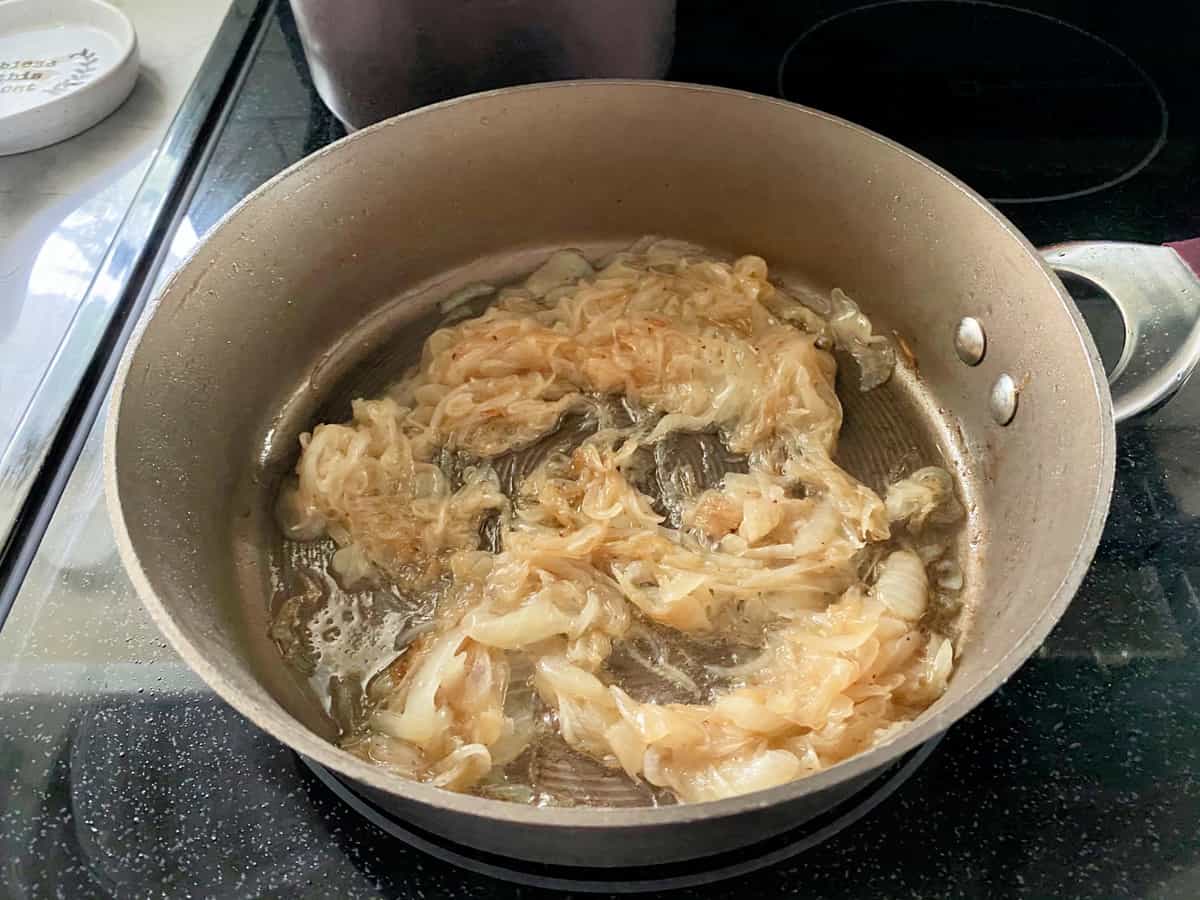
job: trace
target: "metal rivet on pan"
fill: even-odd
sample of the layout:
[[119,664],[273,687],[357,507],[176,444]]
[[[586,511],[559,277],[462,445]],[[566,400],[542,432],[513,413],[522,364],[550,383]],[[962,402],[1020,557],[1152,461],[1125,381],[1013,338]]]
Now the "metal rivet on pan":
[[1018,388],[1012,377],[1007,374],[1001,374],[997,379],[992,388],[990,398],[990,411],[995,422],[1002,426],[1010,423],[1016,413],[1018,402]]
[[978,365],[982,360],[986,350],[986,335],[980,322],[972,317],[963,317],[956,326],[954,336],[954,344],[957,353],[961,361],[971,366]]

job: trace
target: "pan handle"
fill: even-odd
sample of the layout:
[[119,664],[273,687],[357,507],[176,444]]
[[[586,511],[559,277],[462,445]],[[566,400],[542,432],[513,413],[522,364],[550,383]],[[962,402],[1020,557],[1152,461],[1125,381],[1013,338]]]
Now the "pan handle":
[[1124,351],[1108,378],[1112,392],[1114,419],[1119,422],[1159,407],[1183,385],[1200,360],[1200,238],[1171,244],[1159,245],[1119,242],[1067,242],[1043,248],[1043,257],[1056,273],[1069,274],[1091,283],[1109,295],[1121,313],[1125,328]]

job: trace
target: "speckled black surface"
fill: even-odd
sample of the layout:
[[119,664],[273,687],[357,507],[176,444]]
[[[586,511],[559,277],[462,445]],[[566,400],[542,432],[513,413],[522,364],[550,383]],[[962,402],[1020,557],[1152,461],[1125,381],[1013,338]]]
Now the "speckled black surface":
[[[1075,602],[1039,654],[990,700],[955,727],[917,774],[868,818],[788,864],[691,893],[714,897],[1200,897],[1200,638],[1200,382],[1194,382],[1163,410],[1119,432],[1117,489],[1099,556]],[[166,651],[117,571],[100,507],[95,434],[0,641],[0,895],[8,897],[536,897],[544,892],[507,885],[436,862],[384,835],[339,805],[290,752],[257,731],[200,685]],[[1200,235],[1200,100],[1195,96],[1197,15],[1182,4],[1104,5],[1076,2],[1035,4],[1123,47],[1150,74],[1169,105],[1171,129],[1166,147],[1142,173],[1117,187],[1074,200],[1003,207],[1036,244],[1073,237],[1161,241]],[[201,234],[237,199],[277,170],[340,134],[299,68],[287,11],[267,39],[189,213],[191,228]],[[675,76],[772,92],[779,57],[798,33],[849,3],[777,4],[747,14],[743,6],[683,1]],[[89,640],[105,651],[95,658],[75,649]]]

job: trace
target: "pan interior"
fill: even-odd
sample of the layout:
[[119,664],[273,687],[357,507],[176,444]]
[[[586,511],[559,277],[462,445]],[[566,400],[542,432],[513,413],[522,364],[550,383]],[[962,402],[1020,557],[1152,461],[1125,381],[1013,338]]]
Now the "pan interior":
[[[273,509],[281,479],[296,465],[300,435],[320,422],[347,421],[352,399],[379,395],[418,361],[423,341],[445,318],[438,304],[459,288],[479,282],[500,286],[520,280],[556,249],[578,248],[594,262],[630,245],[641,235],[630,235],[627,240],[567,241],[551,246],[527,247],[482,258],[428,280],[388,302],[349,331],[335,338],[281,403],[276,416],[262,427],[257,458],[240,488],[234,507],[244,511],[234,528],[236,570],[248,640],[257,673],[304,723],[331,740],[357,698],[356,688],[329,681],[327,671],[285,664],[272,626],[283,600],[308,591],[323,610],[321,624],[334,645],[353,630],[378,630],[383,643],[348,645],[339,650],[347,666],[364,665],[369,657],[387,662],[388,645],[412,625],[398,596],[382,588],[353,595],[341,590],[325,570],[333,549],[331,543],[300,544],[284,541],[274,521]],[[900,353],[895,373],[885,385],[867,393],[859,392],[854,362],[839,354],[838,392],[845,413],[836,459],[851,474],[882,495],[888,484],[924,465],[939,465],[954,473],[968,520],[957,533],[955,552],[965,575],[960,610],[948,629],[962,648],[981,589],[980,507],[961,431],[942,409],[919,373],[919,361]],[[569,805],[640,806],[672,802],[670,798],[576,753],[560,740],[542,741],[529,776],[541,793]],[[836,285],[815,283],[779,260],[767,259],[774,281],[824,293]],[[622,672],[621,683],[636,691],[636,679],[652,677],[642,668]]]

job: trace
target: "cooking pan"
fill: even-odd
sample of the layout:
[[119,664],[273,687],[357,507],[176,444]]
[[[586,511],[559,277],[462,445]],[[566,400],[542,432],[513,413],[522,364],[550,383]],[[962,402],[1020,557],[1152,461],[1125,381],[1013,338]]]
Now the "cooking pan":
[[[107,424],[106,484],[122,559],[153,617],[182,657],[222,696],[251,721],[419,829],[504,856],[564,865],[613,866],[679,861],[742,847],[793,827],[842,801],[907,752],[940,733],[986,698],[1040,645],[1072,597],[1098,544],[1114,477],[1114,407],[1099,358],[1084,323],[1051,266],[1093,281],[1112,292],[1126,320],[1126,343],[1113,387],[1117,421],[1161,402],[1187,377],[1200,351],[1197,282],[1184,261],[1196,248],[1067,243],[1040,254],[985,200],[934,165],[887,139],[826,114],[771,99],[722,89],[650,82],[577,82],[502,90],[429,106],[361,131],[297,164],[252,194],[217,227],[172,278],[123,359]],[[284,665],[268,634],[280,539],[269,512],[281,477],[296,461],[298,434],[320,420],[347,418],[349,398],[378,389],[405,369],[437,319],[436,302],[471,281],[503,282],[529,272],[552,249],[574,246],[600,256],[648,233],[686,239],[727,254],[758,253],[782,277],[823,291],[838,286],[857,298],[879,330],[897,332],[908,352],[887,386],[866,394],[841,385],[847,415],[839,452],[843,465],[878,489],[903,465],[935,460],[955,470],[969,519],[960,547],[965,578],[957,667],[945,696],[888,743],[804,780],[720,802],[641,808],[536,808],[443,791],[388,775],[334,746],[335,729],[313,693]]]

